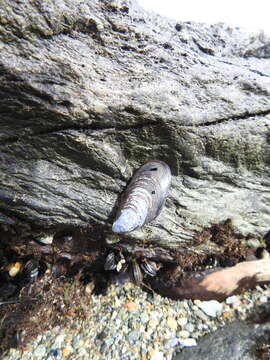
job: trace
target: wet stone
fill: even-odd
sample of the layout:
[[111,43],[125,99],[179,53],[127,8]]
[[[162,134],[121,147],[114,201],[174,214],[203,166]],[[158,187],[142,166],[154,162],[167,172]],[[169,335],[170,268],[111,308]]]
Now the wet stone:
[[135,342],[136,341],[140,338],[140,332],[136,331],[131,331],[127,336],[127,341],[131,343]]

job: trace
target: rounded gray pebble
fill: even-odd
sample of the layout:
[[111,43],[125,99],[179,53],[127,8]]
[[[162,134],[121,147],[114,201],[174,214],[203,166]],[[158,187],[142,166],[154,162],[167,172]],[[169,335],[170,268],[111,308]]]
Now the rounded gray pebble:
[[132,343],[136,341],[140,338],[140,332],[136,331],[132,331],[128,334],[127,339],[128,341]]
[[191,333],[194,331],[194,325],[190,323],[189,323],[185,325],[185,330],[186,330]]
[[172,338],[168,340],[167,340],[164,345],[164,347],[166,350],[174,347],[177,346],[178,342],[179,344],[179,340],[176,338]]
[[143,324],[147,323],[149,321],[149,317],[147,313],[145,313],[145,312],[141,314],[140,319]]

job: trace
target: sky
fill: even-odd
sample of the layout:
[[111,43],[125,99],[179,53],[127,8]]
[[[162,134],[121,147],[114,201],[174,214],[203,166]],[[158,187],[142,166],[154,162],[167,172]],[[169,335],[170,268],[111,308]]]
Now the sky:
[[181,21],[191,21],[204,22],[210,24],[219,22],[223,22],[229,25],[237,26],[253,32],[259,32],[261,29],[265,34],[270,35],[270,0],[220,0],[137,0],[141,6],[148,10],[153,10],[161,15]]

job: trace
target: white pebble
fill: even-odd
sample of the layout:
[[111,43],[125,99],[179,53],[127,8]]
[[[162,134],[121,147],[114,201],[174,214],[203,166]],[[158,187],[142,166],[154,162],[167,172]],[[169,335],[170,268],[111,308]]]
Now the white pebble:
[[231,296],[226,299],[226,304],[230,305],[233,304],[238,301],[238,297],[234,295],[235,296]]
[[159,351],[157,351],[152,355],[154,356],[151,356],[150,360],[163,360],[164,358],[163,353]]
[[189,347],[196,346],[197,344],[196,340],[192,338],[188,338],[186,339],[180,339],[179,341],[180,345],[184,346],[185,347]]
[[188,320],[187,318],[183,317],[182,317],[178,319],[178,324],[181,326],[185,326],[187,324]]
[[181,330],[183,331],[179,331],[179,336],[181,339],[185,339],[189,338],[190,335],[188,331],[186,330]]
[[222,312],[223,304],[215,300],[211,300],[209,301],[203,301],[199,304],[198,305],[204,313],[211,317],[215,317]]
[[268,297],[263,295],[263,297],[262,295],[259,299],[261,303],[267,303],[268,301]]
[[190,333],[194,331],[194,325],[190,323],[188,323],[187,325],[186,323],[185,329],[190,332]]

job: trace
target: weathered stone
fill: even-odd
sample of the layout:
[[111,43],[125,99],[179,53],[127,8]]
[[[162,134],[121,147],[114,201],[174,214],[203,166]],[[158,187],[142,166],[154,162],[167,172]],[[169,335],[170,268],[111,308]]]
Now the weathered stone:
[[189,349],[189,348],[184,349],[181,353],[175,355],[173,359],[176,360],[196,360],[202,359],[209,360],[213,360],[215,359],[224,360],[229,358],[233,360],[244,359],[242,360],[257,359],[256,348],[269,338],[269,324],[249,324],[242,322],[233,322],[235,323],[228,324],[214,332],[203,337],[199,341],[197,346]]
[[49,228],[53,226],[89,226],[99,224],[110,230],[116,203],[135,169],[150,159],[164,160],[170,165],[173,175],[172,189],[164,210],[154,222],[131,234],[129,238],[146,239],[170,246],[183,244],[191,239],[196,232],[211,224],[231,218],[237,231],[261,236],[269,230],[270,176],[270,68],[268,59],[246,55],[250,49],[268,46],[270,40],[261,36],[255,37],[224,25],[207,25],[172,21],[144,11],[133,1],[75,1],[71,0],[19,2],[3,0],[0,10],[0,67],[1,71],[0,102],[1,115],[0,122],[1,155],[0,174],[0,221],[8,224],[26,222]]

